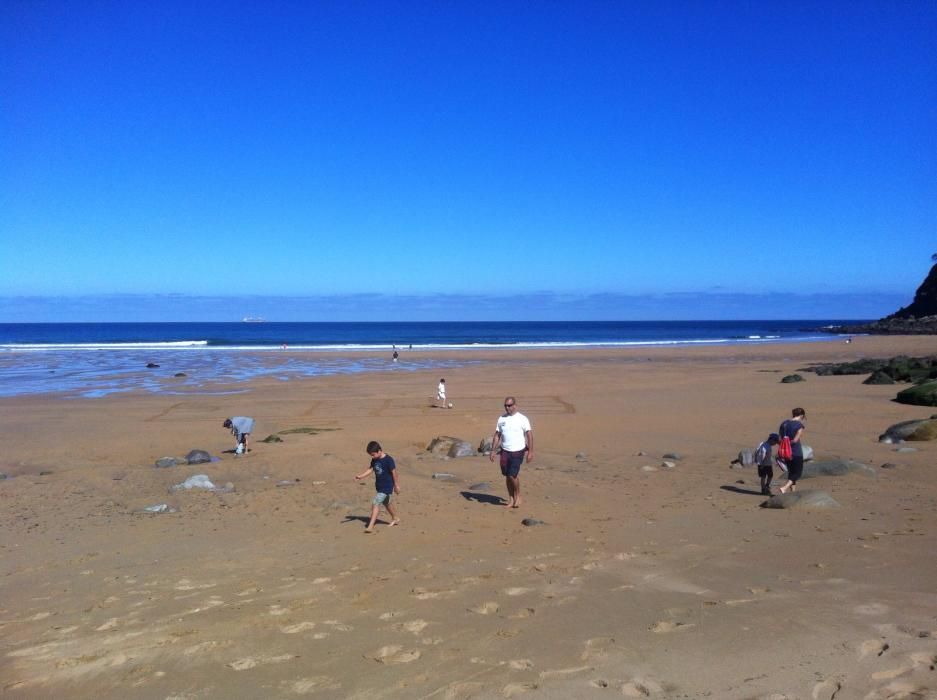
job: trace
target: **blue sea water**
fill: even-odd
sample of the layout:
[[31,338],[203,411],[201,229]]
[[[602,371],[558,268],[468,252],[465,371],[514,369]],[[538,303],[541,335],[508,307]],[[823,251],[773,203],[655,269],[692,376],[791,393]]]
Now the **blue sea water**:
[[[519,348],[608,347],[795,342],[828,339],[838,325],[862,323],[856,320],[773,321],[547,322],[253,323],[124,323],[0,324],[0,397],[57,392],[65,396],[92,397],[139,389],[167,394],[218,393],[259,376],[270,376],[286,381],[293,377],[377,371],[406,371],[452,367],[480,361],[446,351],[486,348]],[[394,348],[401,352],[401,362],[389,362]],[[362,351],[386,351],[379,356]],[[145,368],[149,362],[160,367]]]

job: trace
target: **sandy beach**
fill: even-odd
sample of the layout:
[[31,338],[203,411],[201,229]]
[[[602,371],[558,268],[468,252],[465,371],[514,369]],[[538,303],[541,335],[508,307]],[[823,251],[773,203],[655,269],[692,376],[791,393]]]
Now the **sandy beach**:
[[[0,492],[0,695],[11,698],[184,699],[221,698],[752,698],[829,700],[937,697],[937,444],[924,442],[901,454],[876,439],[892,423],[937,414],[937,410],[892,402],[900,387],[862,385],[863,376],[805,376],[806,382],[782,385],[779,378],[811,363],[937,353],[937,337],[860,337],[853,342],[619,349],[474,351],[463,357],[479,361],[445,373],[452,410],[432,407],[438,372],[406,371],[252,382],[248,393],[214,396],[129,393],[88,400],[35,396],[1,399]],[[800,489],[824,489],[841,505],[827,510],[764,510],[754,469],[729,469],[738,450],[757,446],[797,405],[807,409],[805,441],[820,459],[843,457],[870,465],[876,474],[805,479]],[[432,437],[448,434],[476,444],[491,434],[505,395],[513,395],[534,426],[536,457],[521,470],[523,505],[503,508],[504,482],[496,465],[483,456],[444,460],[424,452]],[[375,486],[352,478],[368,466],[367,441],[378,440],[399,465],[401,526],[389,528],[383,514],[373,535],[362,534]],[[236,458],[223,419],[248,414],[258,421],[250,455]],[[184,455],[195,447],[220,457],[216,463],[155,468],[157,458]],[[193,474],[204,474],[230,492],[168,491]],[[281,443],[260,442],[270,434],[297,428],[318,430],[283,434]],[[163,503],[177,512],[154,514],[140,511]]]

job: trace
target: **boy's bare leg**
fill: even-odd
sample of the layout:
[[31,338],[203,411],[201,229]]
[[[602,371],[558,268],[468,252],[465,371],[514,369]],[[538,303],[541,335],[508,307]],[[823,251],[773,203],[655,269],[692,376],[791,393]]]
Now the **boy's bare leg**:
[[394,526],[399,524],[399,519],[393,506],[391,503],[387,503],[386,508],[388,512],[392,519],[392,520],[389,526]]
[[377,505],[372,505],[372,509],[370,517],[370,521],[368,525],[364,530],[367,534],[373,532],[373,529],[378,516],[379,508]]

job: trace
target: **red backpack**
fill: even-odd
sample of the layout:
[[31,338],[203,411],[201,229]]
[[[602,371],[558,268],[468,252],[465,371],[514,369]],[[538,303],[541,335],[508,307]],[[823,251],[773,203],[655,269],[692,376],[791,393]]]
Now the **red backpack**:
[[[784,434],[780,439],[777,451],[777,458],[785,462],[792,459],[792,445],[790,437],[788,435]],[[782,427],[782,432],[786,433],[786,422]]]

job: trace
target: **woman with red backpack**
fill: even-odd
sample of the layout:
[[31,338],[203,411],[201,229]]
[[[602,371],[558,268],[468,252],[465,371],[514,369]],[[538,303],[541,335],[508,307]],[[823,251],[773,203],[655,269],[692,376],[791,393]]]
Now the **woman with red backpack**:
[[780,439],[778,450],[778,459],[787,463],[788,482],[778,490],[782,494],[795,490],[797,481],[801,478],[804,464],[801,438],[805,428],[803,422],[806,416],[805,409],[797,407],[792,410],[792,418],[783,422],[780,426],[778,432]]

